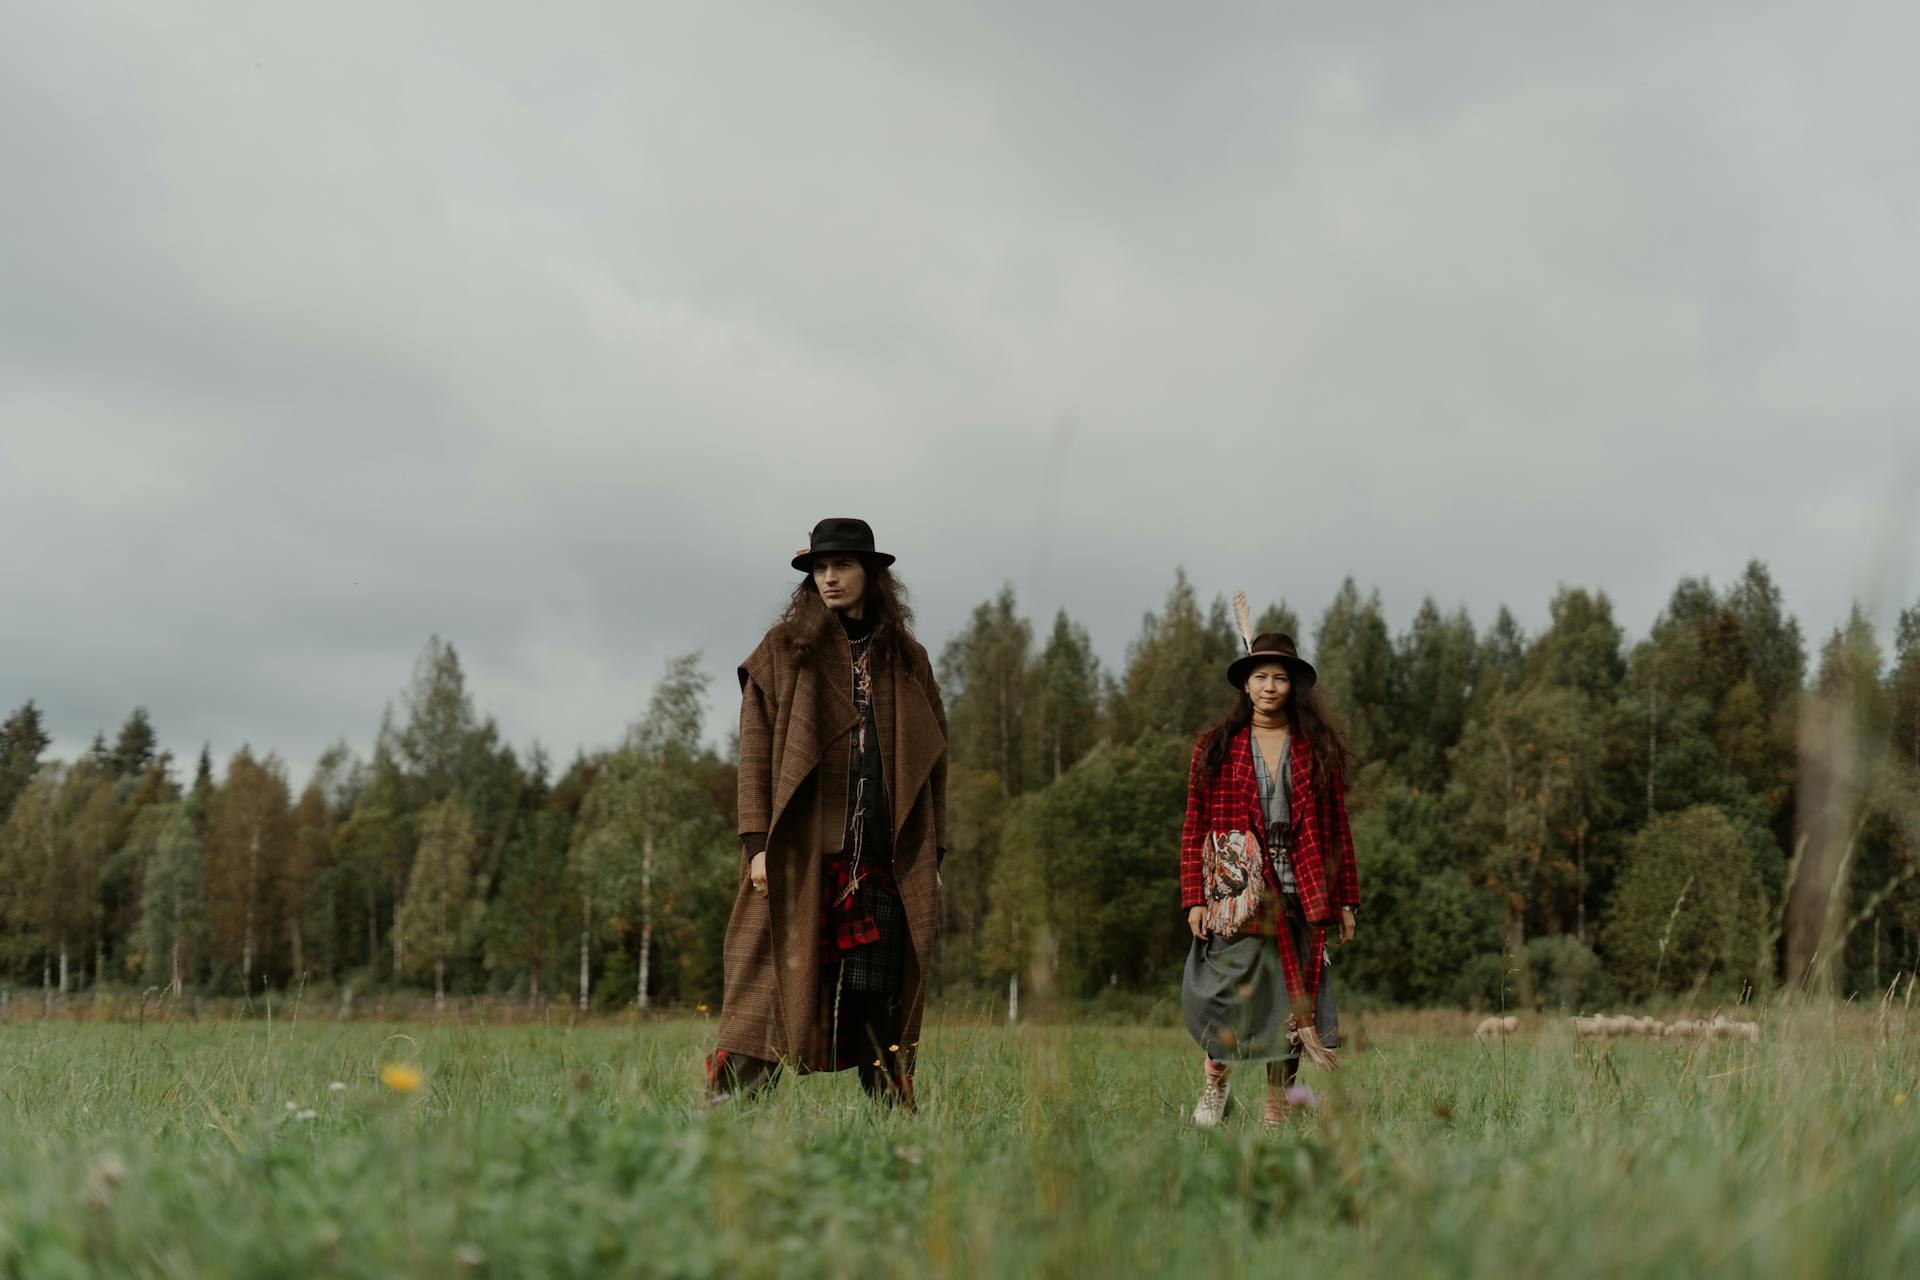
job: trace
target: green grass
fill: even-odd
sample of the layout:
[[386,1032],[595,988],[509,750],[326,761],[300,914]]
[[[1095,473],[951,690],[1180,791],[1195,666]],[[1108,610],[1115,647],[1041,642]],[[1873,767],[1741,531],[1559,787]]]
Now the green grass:
[[[918,1116],[872,1108],[849,1076],[786,1080],[771,1098],[713,1115],[696,1101],[708,1028],[694,1021],[568,1028],[287,1023],[0,1023],[0,1275],[697,1276],[1145,1274],[1256,1275],[1697,1276],[1920,1275],[1920,1130],[1915,1019],[1771,1019],[1762,1044],[1575,1043],[1557,1023],[1492,1052],[1439,1021],[1371,1019],[1366,1045],[1334,1079],[1312,1079],[1323,1105],[1277,1136],[1260,1132],[1256,1085],[1219,1133],[1186,1126],[1198,1079],[1196,1050],[1174,1029],[933,1026],[924,1049]],[[427,1083],[407,1098],[377,1082],[386,1061],[417,1063]]]

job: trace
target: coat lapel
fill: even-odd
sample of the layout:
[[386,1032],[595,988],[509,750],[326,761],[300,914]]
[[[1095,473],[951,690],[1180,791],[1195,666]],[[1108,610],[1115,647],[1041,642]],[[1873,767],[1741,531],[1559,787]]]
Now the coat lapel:
[[792,673],[790,691],[780,705],[785,715],[785,725],[776,724],[773,758],[775,763],[769,831],[773,831],[798,788],[808,780],[831,746],[851,733],[859,719],[853,705],[850,650],[843,634],[830,634],[824,642],[829,651],[818,663],[798,664],[787,658],[785,664]]
[[905,663],[888,663],[887,679],[875,680],[875,717],[880,736],[891,807],[892,836],[897,840],[941,756],[946,752],[947,742],[923,688]]

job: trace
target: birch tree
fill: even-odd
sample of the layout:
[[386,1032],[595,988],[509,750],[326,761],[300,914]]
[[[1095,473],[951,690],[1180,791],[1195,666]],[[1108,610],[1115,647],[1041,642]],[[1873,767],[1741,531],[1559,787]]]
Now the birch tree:
[[274,755],[259,761],[244,747],[231,760],[224,783],[213,801],[207,845],[206,886],[213,943],[227,956],[237,961],[243,990],[251,994],[255,969],[264,967],[264,948],[272,933],[279,871],[288,855],[292,831],[289,810],[289,792],[282,764]]
[[455,952],[464,922],[471,882],[474,836],[470,817],[458,801],[449,797],[421,814],[419,840],[400,917],[400,928],[414,944],[415,964],[432,969],[436,1009],[444,1007],[447,961]]
[[178,802],[154,806],[143,819],[152,823],[154,844],[146,863],[141,896],[141,916],[136,935],[148,981],[164,984],[171,996],[181,997],[191,961],[190,945],[203,926],[204,915],[203,892],[205,849],[186,803]]

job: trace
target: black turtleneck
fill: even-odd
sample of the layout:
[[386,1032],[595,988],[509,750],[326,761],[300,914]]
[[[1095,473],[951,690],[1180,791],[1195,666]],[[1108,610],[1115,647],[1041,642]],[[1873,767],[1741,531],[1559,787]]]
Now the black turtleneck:
[[864,618],[855,618],[845,611],[836,611],[835,615],[850,641],[861,641],[869,638],[872,631],[872,623]]

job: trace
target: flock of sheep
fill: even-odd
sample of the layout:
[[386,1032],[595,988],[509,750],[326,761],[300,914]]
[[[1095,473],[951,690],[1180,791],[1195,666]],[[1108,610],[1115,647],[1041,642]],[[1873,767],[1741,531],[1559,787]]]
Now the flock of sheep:
[[[1756,1022],[1731,1020],[1717,1013],[1712,1019],[1682,1019],[1669,1023],[1650,1017],[1616,1016],[1578,1016],[1572,1019],[1576,1036],[1600,1038],[1630,1036],[1649,1038],[1739,1039],[1758,1043],[1760,1025]],[[1488,1016],[1480,1022],[1475,1031],[1476,1038],[1483,1041],[1504,1037],[1518,1031],[1518,1018],[1513,1016]]]

